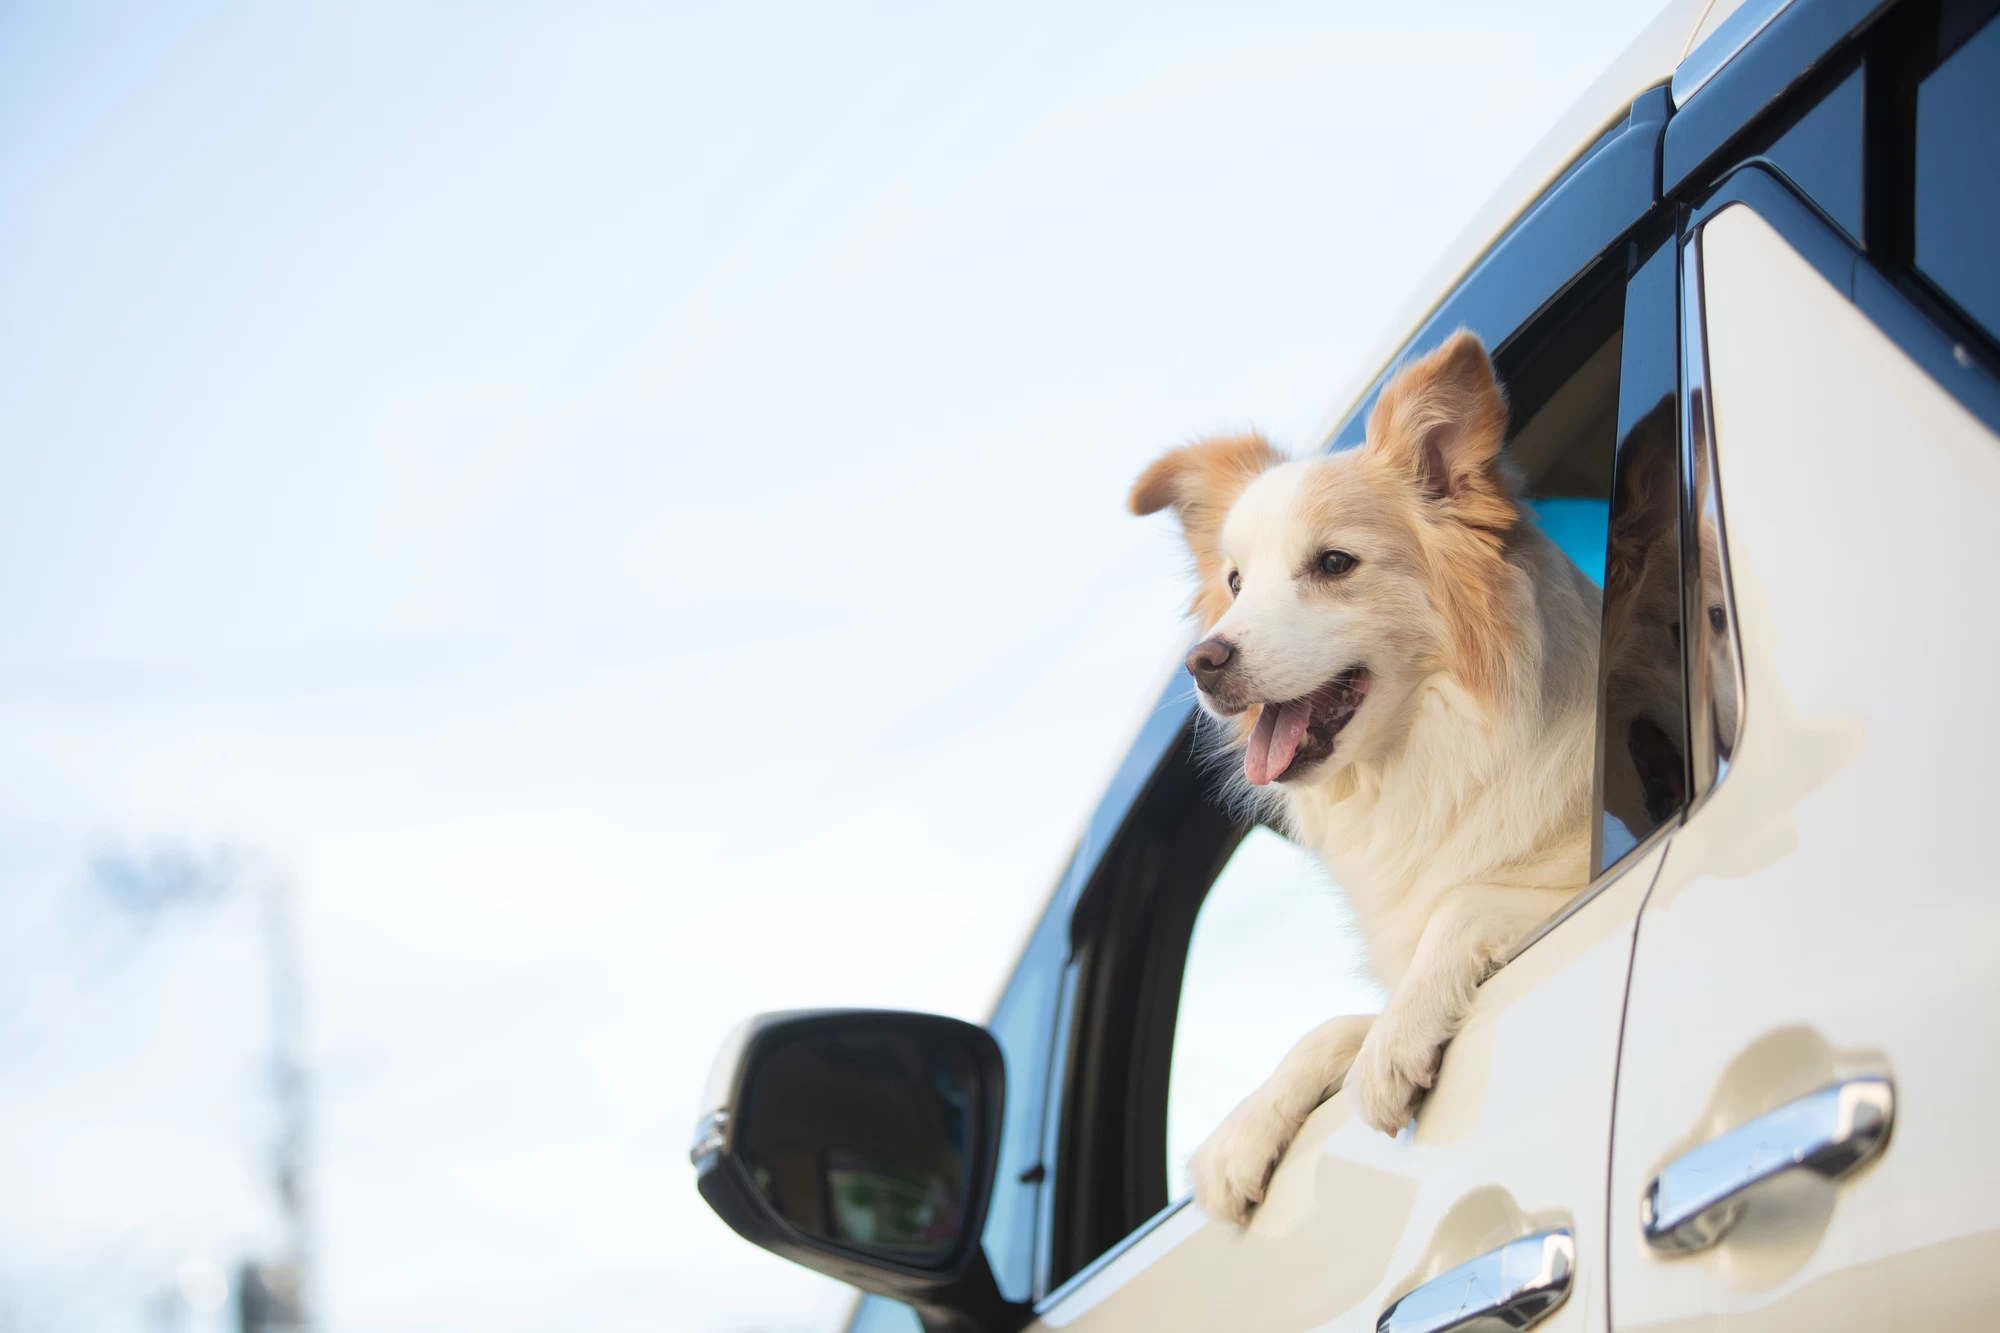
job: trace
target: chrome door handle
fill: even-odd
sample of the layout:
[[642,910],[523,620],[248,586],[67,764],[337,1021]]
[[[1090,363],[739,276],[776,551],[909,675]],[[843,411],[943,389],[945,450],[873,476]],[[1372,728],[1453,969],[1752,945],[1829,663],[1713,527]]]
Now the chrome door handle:
[[1574,1269],[1574,1243],[1570,1230],[1558,1229],[1538,1233],[1510,1242],[1423,1284],[1390,1305],[1378,1318],[1377,1333],[1443,1333],[1447,1330],[1519,1330],[1533,1325],[1559,1306],[1569,1293]]
[[1717,1243],[1734,1224],[1757,1187],[1792,1169],[1806,1169],[1831,1180],[1844,1176],[1874,1156],[1886,1142],[1894,1113],[1894,1089],[1888,1079],[1874,1076],[1851,1079],[1808,1094],[1696,1148],[1674,1161],[1654,1178],[1641,1201],[1642,1231],[1651,1248],[1666,1255],[1693,1253]]

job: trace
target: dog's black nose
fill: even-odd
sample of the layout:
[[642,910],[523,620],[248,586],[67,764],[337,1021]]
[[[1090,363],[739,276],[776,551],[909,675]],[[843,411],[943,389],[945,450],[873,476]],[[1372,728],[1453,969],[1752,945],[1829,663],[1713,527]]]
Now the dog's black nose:
[[1212,637],[1199,642],[1187,654],[1185,665],[1198,684],[1205,689],[1210,689],[1222,671],[1233,658],[1235,646],[1225,639]]

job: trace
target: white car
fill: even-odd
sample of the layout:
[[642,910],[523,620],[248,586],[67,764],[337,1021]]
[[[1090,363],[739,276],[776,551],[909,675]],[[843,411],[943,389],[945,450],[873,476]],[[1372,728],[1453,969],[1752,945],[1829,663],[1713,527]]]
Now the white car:
[[[1468,232],[1347,396],[1326,447],[1356,444],[1375,393],[1396,365],[1467,326],[1491,347],[1513,405],[1509,445],[1541,522],[1607,590],[1597,790],[1639,775],[1644,818],[1601,816],[1595,878],[1486,983],[1411,1126],[1392,1139],[1366,1128],[1335,1095],[1306,1123],[1246,1228],[1209,1219],[1184,1196],[1185,1156],[1294,1038],[1355,1000],[1334,896],[1305,857],[1271,830],[1235,823],[1194,751],[1188,681],[1171,680],[1098,808],[986,1028],[924,1015],[837,1011],[760,1016],[723,1053],[693,1153],[702,1194],[745,1237],[865,1290],[849,1330],[1257,1330],[1993,1328],[2000,1325],[2000,893],[1985,830],[2000,788],[2000,24],[1997,0],[1677,0],[1605,74]],[[1664,674],[1668,710],[1636,711],[1621,682]]]

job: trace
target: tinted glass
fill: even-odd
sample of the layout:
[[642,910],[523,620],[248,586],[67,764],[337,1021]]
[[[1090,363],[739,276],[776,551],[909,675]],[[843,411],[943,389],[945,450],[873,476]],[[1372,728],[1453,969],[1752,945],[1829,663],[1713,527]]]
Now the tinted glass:
[[1680,454],[1677,407],[1679,385],[1676,247],[1665,244],[1639,269],[1627,285],[1617,418],[1617,441],[1606,557],[1599,771],[1600,816],[1597,870],[1609,867],[1680,808],[1688,793],[1681,635]]
[[978,1067],[970,1053],[956,1046],[929,1042],[910,1032],[808,1030],[770,1046],[747,1076],[736,1147],[757,1188],[780,1215],[804,1234],[873,1255],[910,1263],[944,1260],[961,1238],[974,1181],[981,1091]]
[[1228,1112],[1272,1072],[1291,1045],[1311,1028],[1336,1015],[1379,1013],[1386,996],[1365,973],[1365,961],[1350,909],[1315,857],[1269,828],[1259,826],[1242,841],[1203,900],[1190,940],[1176,1021],[1168,1095],[1166,1139],[1169,1192],[1177,1196],[1188,1191],[1187,1161]]
[[1537,525],[1594,585],[1602,585],[1621,356],[1622,284],[1608,284],[1564,324],[1560,332],[1536,347],[1531,361],[1503,367],[1514,417],[1506,453],[1523,486],[1523,497]]
[[1854,240],[1862,236],[1863,185],[1864,73],[1858,68],[1822,98],[1768,148],[1764,155]]
[[1919,85],[1916,159],[1915,264],[1932,283],[1991,335],[2000,337],[2000,196],[2000,22],[1988,21]]
[[921,1323],[914,1311],[905,1305],[879,1296],[867,1295],[861,1299],[845,1333],[922,1333]]
[[1068,940],[1066,904],[1058,900],[1038,926],[987,1028],[1001,1045],[1006,1072],[1006,1099],[995,1183],[983,1234],[984,1247],[1002,1295],[1023,1302],[1031,1296],[1039,1195],[1047,1173],[1033,1169],[1040,1165],[1042,1126],[1055,1014]]
[[1600,803],[1592,876],[1615,863],[1686,802],[1686,748],[1680,660],[1680,449],[1674,405],[1680,384],[1672,246],[1664,246],[1626,282],[1610,282],[1505,372],[1515,417],[1508,447],[1536,522],[1602,592],[1602,698],[1600,702],[1600,757],[1593,760]]

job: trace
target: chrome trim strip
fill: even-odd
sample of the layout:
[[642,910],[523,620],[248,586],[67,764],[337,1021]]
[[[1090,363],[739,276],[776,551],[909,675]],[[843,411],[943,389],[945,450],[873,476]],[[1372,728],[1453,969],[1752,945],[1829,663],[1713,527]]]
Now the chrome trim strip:
[[[1690,791],[1684,819],[1700,808],[1727,774],[1749,705],[1723,509],[1706,344],[1701,237],[1706,221],[1682,243],[1681,276],[1682,437],[1683,531],[1683,657],[1688,717]],[[1734,726],[1726,738],[1721,735],[1709,647],[1715,632],[1707,621],[1704,592],[1707,582],[1701,533],[1705,523],[1715,531],[1715,578],[1727,624],[1721,629],[1735,708]]]
[[708,1113],[698,1121],[689,1155],[690,1163],[698,1165],[702,1159],[726,1146],[729,1120],[729,1113],[725,1108]]
[[1759,35],[1791,4],[1792,0],[1745,0],[1742,4],[1687,56],[1675,70],[1670,87],[1674,107],[1678,109]]
[[1682,825],[1684,815],[1676,814],[1650,832],[1630,849],[1615,863],[1513,947],[1502,962],[1501,967],[1511,964],[1531,947],[1573,916],[1592,900],[1629,871],[1658,845],[1663,843]]
[[1192,1203],[1192,1194],[1174,1200],[1080,1270],[1033,1307],[1038,1317],[1050,1311],[1096,1276],[1141,1240],[1156,1230],[1171,1217]]
[[1695,494],[1700,468],[1708,453],[1710,429],[1700,235],[1699,230],[1681,246],[1681,370],[1680,457],[1683,520],[1680,545],[1682,576],[1682,648],[1689,751],[1686,757],[1690,784],[1687,807],[1690,811],[1703,800],[1718,780],[1718,752],[1714,732],[1714,705],[1708,681],[1705,626],[1695,618],[1703,613],[1699,496]]

